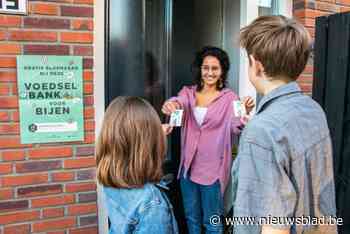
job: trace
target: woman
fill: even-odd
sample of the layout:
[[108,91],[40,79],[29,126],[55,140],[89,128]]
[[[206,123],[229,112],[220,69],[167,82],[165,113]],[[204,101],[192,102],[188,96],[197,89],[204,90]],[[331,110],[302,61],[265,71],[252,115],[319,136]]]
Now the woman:
[[[226,88],[227,76],[230,65],[228,55],[222,50],[216,47],[207,46],[198,52],[192,65],[192,70],[195,80],[195,86],[185,86],[179,93],[177,97],[174,97],[165,102],[162,108],[164,114],[169,115],[177,109],[184,109],[184,115],[181,136],[181,158],[178,176],[180,183],[185,213],[188,229],[190,234],[196,234],[201,233],[203,224],[207,233],[223,233],[223,228],[222,224],[216,225],[211,225],[210,218],[223,215],[223,194],[227,185],[229,178],[232,160],[231,152],[232,146],[231,140],[233,135],[239,134],[243,126],[243,122],[241,116],[235,116],[233,102],[239,100],[238,96],[232,91]],[[255,103],[251,97],[243,99],[243,103],[248,113],[253,109]]]
[[159,184],[162,174],[162,165],[166,150],[165,135],[163,131],[167,131],[167,125],[161,126],[160,120],[157,114],[150,104],[140,98],[134,97],[117,97],[110,105],[106,111],[101,132],[99,136],[96,155],[97,167],[97,175],[98,181],[102,184],[111,224],[109,234],[125,234],[134,233],[147,234],[151,233],[168,234],[177,234],[178,230],[172,207],[166,196],[159,187],[165,187]]

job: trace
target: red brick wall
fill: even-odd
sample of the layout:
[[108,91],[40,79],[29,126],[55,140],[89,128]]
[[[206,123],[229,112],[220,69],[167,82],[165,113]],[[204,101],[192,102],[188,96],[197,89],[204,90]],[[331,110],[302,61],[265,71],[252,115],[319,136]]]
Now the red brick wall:
[[[95,173],[94,146],[93,72],[93,0],[49,0],[43,1],[29,0],[29,16],[0,15],[0,234],[29,233],[54,233],[58,234],[97,233],[97,217]],[[84,94],[85,142],[21,145],[19,135],[19,123],[16,78],[16,56],[21,54],[34,55],[75,55],[84,56]]]
[[[309,31],[313,39],[315,35],[315,18],[321,16],[350,11],[350,0],[293,0],[293,16],[302,22],[306,27]],[[313,59],[311,58],[305,70],[301,76],[298,81],[301,87],[305,93],[310,94],[312,90],[313,72]]]

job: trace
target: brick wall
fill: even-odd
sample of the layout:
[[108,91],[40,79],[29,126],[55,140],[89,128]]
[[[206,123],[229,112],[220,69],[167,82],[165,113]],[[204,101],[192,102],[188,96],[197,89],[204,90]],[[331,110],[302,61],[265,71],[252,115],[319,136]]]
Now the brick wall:
[[[0,234],[29,233],[82,234],[97,233],[96,185],[94,181],[95,172],[94,145],[93,72],[93,0],[49,0],[43,1],[29,0],[29,16],[17,16],[0,14]],[[84,100],[85,138],[84,142],[21,145],[19,135],[19,121],[16,79],[16,56],[21,54],[30,55],[77,55],[84,56]]]
[[[313,39],[315,35],[315,18],[321,16],[350,11],[350,0],[293,0],[293,16],[302,22],[306,27],[309,31]],[[305,70],[299,79],[299,83],[304,92],[310,95],[312,90],[313,72],[313,59],[311,58]]]

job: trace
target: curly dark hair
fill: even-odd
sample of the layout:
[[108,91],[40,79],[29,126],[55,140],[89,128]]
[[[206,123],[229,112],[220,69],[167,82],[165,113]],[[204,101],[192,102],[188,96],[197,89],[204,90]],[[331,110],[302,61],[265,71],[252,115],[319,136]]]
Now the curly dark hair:
[[210,56],[216,57],[219,61],[221,66],[222,72],[221,78],[222,84],[217,83],[217,90],[221,90],[227,86],[227,75],[230,67],[230,63],[229,58],[226,52],[223,50],[217,47],[211,46],[205,46],[199,51],[195,54],[195,57],[191,67],[191,71],[194,77],[195,82],[197,86],[197,91],[201,91],[203,87],[203,83],[201,82],[202,78],[201,69],[202,64],[205,57]]

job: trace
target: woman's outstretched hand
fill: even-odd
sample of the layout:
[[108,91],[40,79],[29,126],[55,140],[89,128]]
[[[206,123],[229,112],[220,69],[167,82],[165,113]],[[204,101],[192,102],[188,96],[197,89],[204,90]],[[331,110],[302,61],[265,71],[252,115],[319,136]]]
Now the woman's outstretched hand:
[[162,112],[166,115],[171,115],[171,113],[172,113],[176,110],[181,108],[180,104],[176,102],[172,101],[168,101],[166,102],[165,102],[162,108]]
[[255,106],[255,102],[253,98],[249,96],[245,97],[244,97],[242,101],[242,102],[245,107],[247,114],[248,116],[249,114]]

